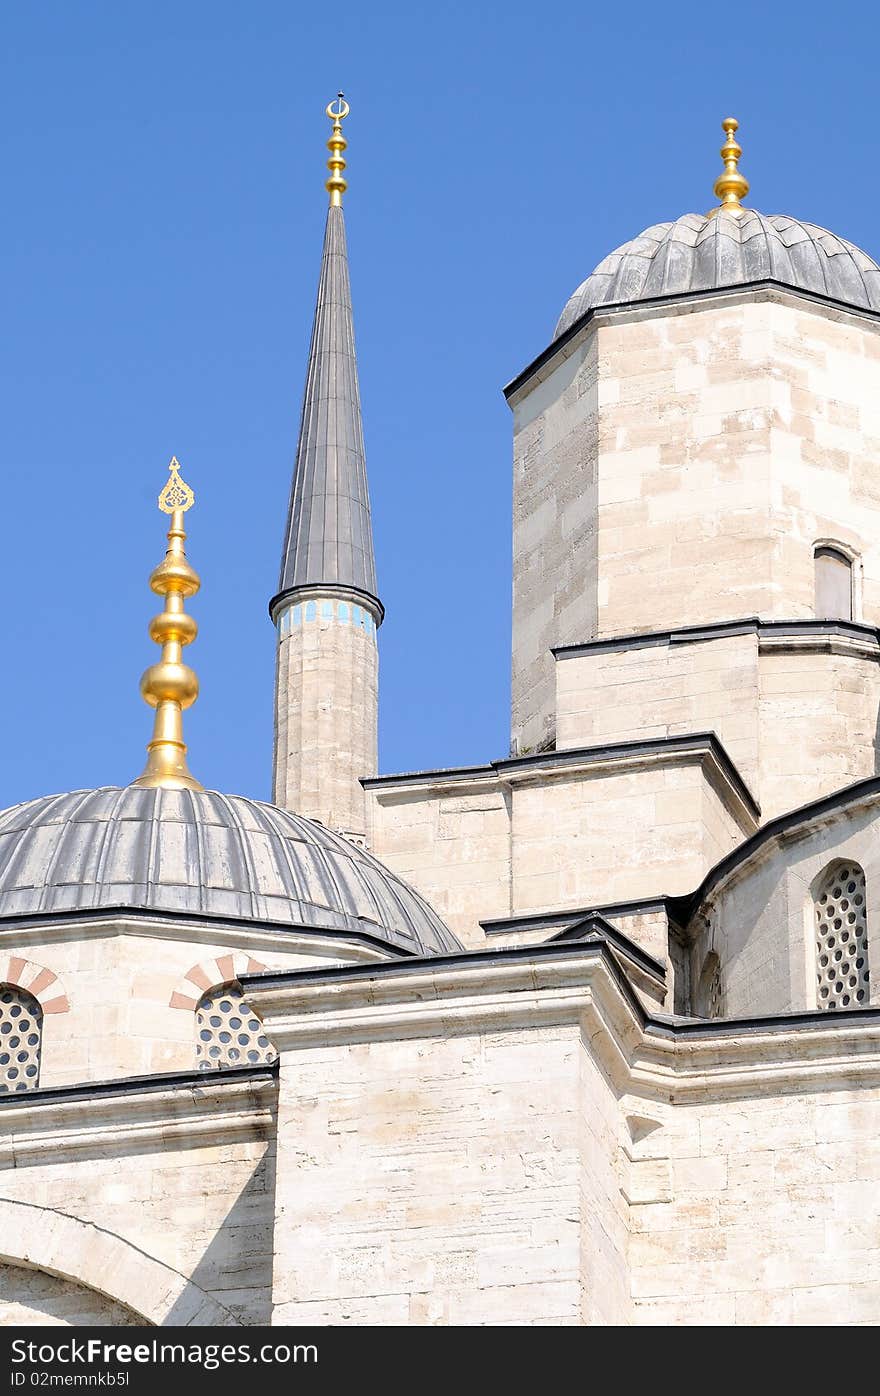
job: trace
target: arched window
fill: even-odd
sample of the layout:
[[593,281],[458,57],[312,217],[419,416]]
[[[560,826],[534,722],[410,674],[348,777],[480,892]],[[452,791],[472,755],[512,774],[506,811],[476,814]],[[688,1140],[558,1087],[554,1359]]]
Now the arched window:
[[830,1010],[868,1005],[870,991],[867,938],[865,873],[861,866],[852,862],[838,862],[827,869],[819,881],[815,896],[817,1002],[819,1009]]
[[828,545],[817,545],[814,554],[815,578],[815,616],[820,619],[840,619],[849,621],[853,620],[853,566],[851,558],[838,548]]
[[700,1016],[710,1019],[719,1019],[722,1015],[722,999],[723,991],[720,959],[716,952],[710,951],[703,964],[698,985],[698,1011]]
[[198,1070],[208,1070],[228,1066],[271,1064],[276,1058],[275,1049],[265,1035],[263,1024],[244,1000],[242,990],[238,982],[233,981],[208,989],[199,1001],[195,1011]]
[[42,1029],[42,1010],[37,1000],[30,994],[16,985],[5,983],[0,985],[0,1093],[19,1092],[37,1088],[39,1081]]

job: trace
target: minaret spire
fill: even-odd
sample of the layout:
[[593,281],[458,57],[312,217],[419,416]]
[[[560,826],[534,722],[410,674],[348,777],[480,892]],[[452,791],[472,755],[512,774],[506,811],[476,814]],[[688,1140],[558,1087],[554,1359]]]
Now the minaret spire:
[[269,606],[275,620],[279,607],[291,593],[305,587],[330,585],[361,593],[381,621],[382,607],[378,600],[371,523],[342,198],[347,186],[343,153],[347,146],[341,124],[351,109],[341,94],[325,111],[333,124],[328,146],[330,175],[325,184],[330,197],[285,539],[283,547],[278,593]]
[[347,143],[341,127],[350,109],[341,92],[325,109],[331,128],[326,186],[329,197],[321,266],[278,589],[269,610],[278,632],[274,801],[360,839],[365,835],[365,801],[359,778],[374,773],[377,766],[378,665],[376,631],[384,616],[377,589],[343,208]]
[[202,790],[203,786],[191,775],[187,765],[182,712],[195,702],[199,689],[198,680],[192,669],[182,662],[182,648],[193,640],[197,633],[197,623],[184,609],[184,601],[198,592],[201,581],[185,556],[184,514],[194,503],[194,492],[180,477],[178,459],[172,458],[169,468],[170,477],[158,498],[158,509],[170,516],[166,556],[150,575],[150,588],[165,601],[163,612],[150,622],[150,638],[162,646],[161,660],[147,669],[141,679],[141,693],[147,703],[156,709],[152,739],[147,747],[148,757],[144,771],[133,785],[144,787]]

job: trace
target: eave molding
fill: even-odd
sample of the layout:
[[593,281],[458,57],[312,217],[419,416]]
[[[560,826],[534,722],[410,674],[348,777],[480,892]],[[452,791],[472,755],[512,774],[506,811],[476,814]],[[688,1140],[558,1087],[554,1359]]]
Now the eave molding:
[[854,322],[876,333],[880,327],[880,313],[865,307],[856,307],[830,297],[769,278],[754,281],[599,305],[588,309],[502,389],[509,406],[514,409],[527,394],[534,382],[544,381],[555,371],[556,367],[573,353],[588,336],[605,324],[692,313],[717,306],[761,301],[797,307],[805,304],[823,313],[826,317],[837,321]]
[[[398,1038],[433,1037],[569,1024],[578,1026],[622,1093],[631,1093],[672,1104],[806,1089],[838,1089],[842,1083],[880,1084],[880,1009],[836,1014],[804,1013],[773,1018],[723,1021],[678,1020],[648,1013],[629,986],[607,945],[596,942],[551,951],[545,946],[493,955],[481,951],[443,961],[418,961],[367,977],[336,971],[315,975],[245,977],[246,993],[282,1053]],[[282,1088],[287,1064],[282,1060]],[[295,1057],[289,1064],[295,1078]]]
[[274,1129],[277,1080],[273,1068],[261,1067],[210,1073],[180,1073],[51,1088],[0,1098],[0,1169],[41,1161],[47,1156],[54,1162],[73,1155],[103,1157],[231,1143],[235,1141],[269,1139]]

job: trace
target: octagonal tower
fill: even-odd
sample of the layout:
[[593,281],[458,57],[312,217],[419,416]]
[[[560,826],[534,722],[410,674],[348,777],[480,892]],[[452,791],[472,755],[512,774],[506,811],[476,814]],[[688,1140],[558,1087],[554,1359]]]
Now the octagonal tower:
[[715,729],[758,795],[765,816],[876,771],[877,626],[880,621],[880,268],[851,243],[813,225],[744,208],[740,200],[749,187],[737,169],[736,123],[728,119],[719,208],[652,227],[608,256],[568,300],[550,346],[505,390],[514,413],[513,752],[518,753]]

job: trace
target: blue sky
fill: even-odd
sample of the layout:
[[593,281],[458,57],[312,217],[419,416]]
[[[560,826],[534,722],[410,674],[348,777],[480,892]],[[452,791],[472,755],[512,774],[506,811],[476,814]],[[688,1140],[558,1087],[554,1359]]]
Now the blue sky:
[[2,415],[4,643],[2,805],[50,791],[128,781],[140,772],[151,717],[138,695],[138,676],[153,658],[145,624],[155,608],[146,580],[164,545],[155,498],[174,452],[197,493],[189,547],[204,584],[192,607],[202,630],[190,653],[203,693],[186,720],[193,769],[207,785],[269,798],[274,640],[265,605],[275,589],[324,219],[325,104],[341,85],[351,101],[346,208],[380,587],[388,617],[381,635],[381,768],[386,771],[476,762],[504,755],[508,746],[511,429],[500,387],[545,346],[565,298],[608,251],[647,225],[711,204],[723,115],[736,114],[755,207],[810,218],[880,255],[875,145],[877,20],[874,6],[837,4],[830,13],[752,3],[558,7],[487,0],[480,7],[206,0],[44,0],[38,5],[4,5],[1,17],[4,156]]

